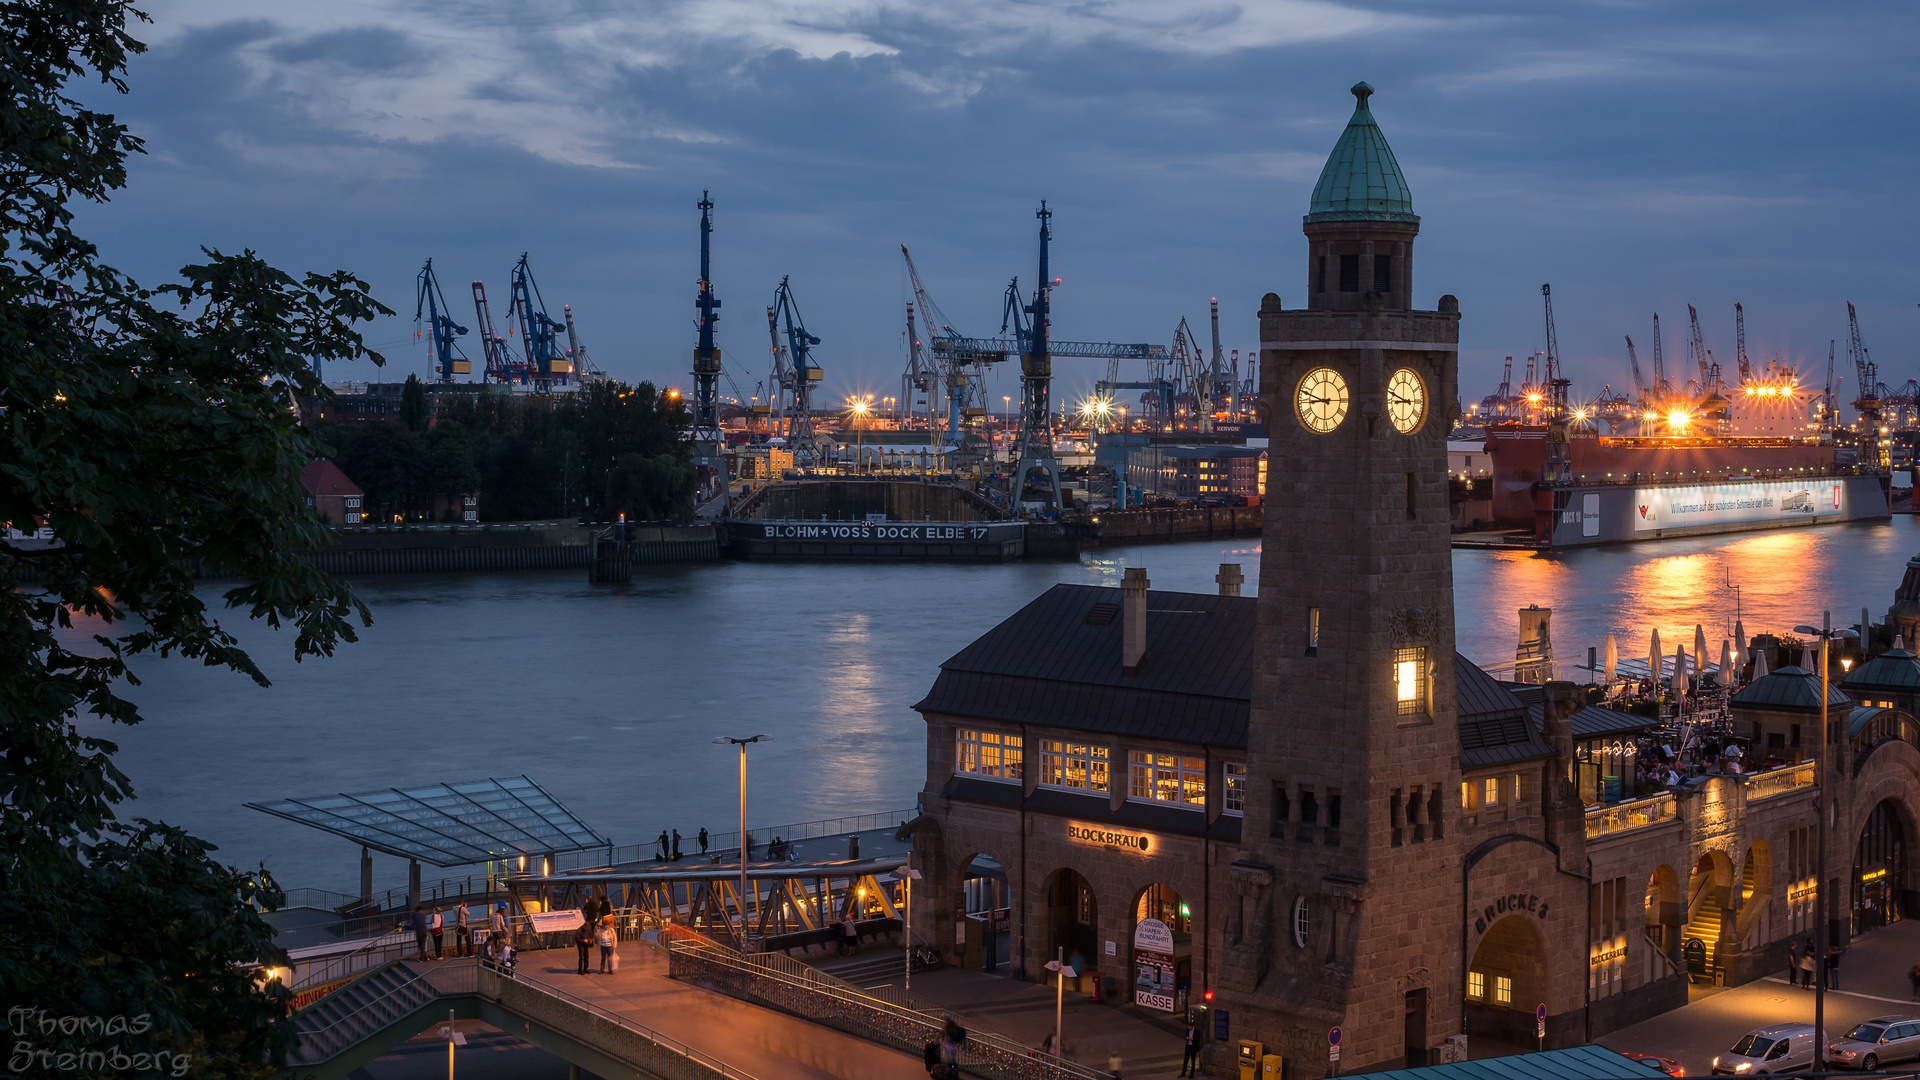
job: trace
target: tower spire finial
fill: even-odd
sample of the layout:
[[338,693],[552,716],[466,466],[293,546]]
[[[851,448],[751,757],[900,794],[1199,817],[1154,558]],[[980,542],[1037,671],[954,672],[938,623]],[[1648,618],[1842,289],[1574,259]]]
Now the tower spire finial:
[[1368,99],[1374,92],[1374,88],[1364,81],[1355,84],[1349,91],[1357,98],[1357,107],[1361,110],[1368,110]]

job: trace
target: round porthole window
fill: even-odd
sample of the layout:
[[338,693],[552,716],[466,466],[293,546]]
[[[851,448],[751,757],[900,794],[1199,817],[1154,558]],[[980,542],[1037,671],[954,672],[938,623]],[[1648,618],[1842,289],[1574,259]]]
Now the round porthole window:
[[1307,899],[1303,896],[1296,898],[1293,908],[1293,940],[1296,947],[1304,949],[1307,945],[1310,927],[1310,917]]

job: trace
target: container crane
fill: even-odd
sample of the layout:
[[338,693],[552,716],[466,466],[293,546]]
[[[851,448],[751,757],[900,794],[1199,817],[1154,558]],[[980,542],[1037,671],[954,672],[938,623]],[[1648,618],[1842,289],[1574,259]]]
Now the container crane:
[[815,384],[823,379],[824,371],[811,359],[811,348],[822,341],[807,331],[792,294],[788,277],[784,276],[776,291],[775,305],[784,323],[789,358],[792,366],[793,416],[789,439],[796,456],[796,463],[812,464],[814,458],[811,394]]
[[512,299],[508,318],[518,313],[527,363],[527,379],[531,380],[536,393],[549,394],[556,382],[565,383],[570,372],[570,364],[557,345],[557,334],[565,327],[549,317],[529,264],[528,253],[524,253],[514,268],[511,281]]
[[471,374],[471,362],[457,347],[453,338],[468,334],[468,329],[455,323],[450,316],[450,308],[433,272],[432,261],[429,257],[418,276],[417,286],[416,326],[420,324],[424,314],[435,366],[441,382],[450,384],[455,374]]
[[505,339],[495,332],[483,283],[479,280],[473,280],[472,288],[485,363],[484,381],[500,384],[510,384],[515,376],[514,367]]

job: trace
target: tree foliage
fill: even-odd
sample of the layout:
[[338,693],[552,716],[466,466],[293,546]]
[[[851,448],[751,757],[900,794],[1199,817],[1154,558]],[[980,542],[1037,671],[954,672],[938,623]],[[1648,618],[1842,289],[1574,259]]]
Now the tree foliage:
[[437,497],[479,490],[482,521],[537,520],[579,515],[605,521],[624,511],[633,520],[685,519],[691,516],[697,477],[684,436],[687,420],[683,406],[644,382],[634,386],[607,381],[549,399],[479,391],[449,396],[442,418],[430,429],[418,433],[392,421],[325,424],[319,432],[333,449],[335,462],[366,494],[376,521],[430,518]]
[[[254,256],[207,250],[173,282],[148,289],[101,262],[94,246],[71,229],[74,200],[103,201],[126,182],[126,159],[142,146],[112,115],[88,109],[68,95],[69,83],[95,78],[122,94],[126,58],[144,49],[127,28],[145,16],[118,0],[9,0],[0,3],[6,93],[0,105],[0,520],[15,529],[0,539],[0,1000],[54,1016],[149,1017],[145,1035],[26,1035],[39,1048],[188,1052],[206,1075],[249,1075],[286,1038],[284,989],[260,982],[246,965],[283,959],[256,909],[282,897],[269,875],[221,866],[206,843],[164,825],[115,818],[132,785],[113,763],[114,743],[78,730],[83,716],[132,725],[142,718],[124,694],[131,656],[173,654],[268,681],[197,591],[189,567],[215,565],[237,582],[221,596],[226,610],[293,629],[296,658],[330,654],[369,613],[346,589],[297,555],[322,543],[325,532],[298,492],[298,470],[322,449],[315,433],[296,424],[295,399],[324,394],[312,362],[369,356],[355,325],[387,311],[350,273],[288,275]],[[54,544],[22,538],[51,528]]]

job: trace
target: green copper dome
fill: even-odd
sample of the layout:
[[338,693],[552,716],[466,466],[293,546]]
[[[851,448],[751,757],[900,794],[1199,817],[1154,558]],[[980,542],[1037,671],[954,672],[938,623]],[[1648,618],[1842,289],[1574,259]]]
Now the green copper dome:
[[1412,213],[1411,195],[1402,172],[1368,106],[1368,97],[1375,91],[1364,81],[1351,88],[1358,105],[1346,128],[1329,157],[1314,191],[1307,223],[1349,221],[1391,221],[1418,224],[1419,218]]

